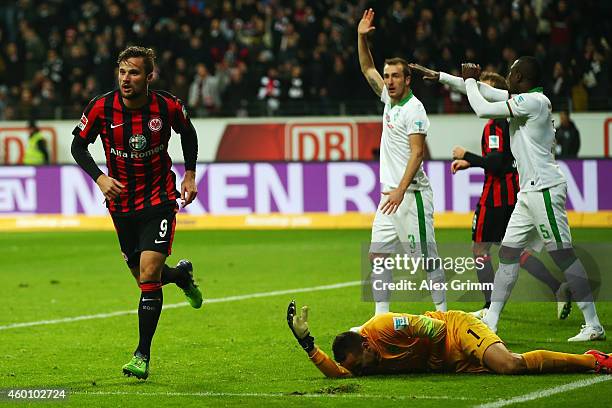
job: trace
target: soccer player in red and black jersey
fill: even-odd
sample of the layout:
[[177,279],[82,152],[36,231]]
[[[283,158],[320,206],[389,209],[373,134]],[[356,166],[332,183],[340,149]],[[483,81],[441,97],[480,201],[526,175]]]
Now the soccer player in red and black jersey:
[[[506,119],[490,119],[485,126],[481,140],[482,156],[472,153],[459,146],[453,148],[453,161],[451,169],[453,173],[471,167],[482,167],[485,171],[485,180],[482,193],[475,212],[472,227],[473,254],[485,266],[477,271],[480,283],[493,283],[494,273],[489,252],[492,244],[501,242],[515,205],[519,189],[518,174],[510,147],[509,125]],[[556,296],[558,301],[558,317],[565,320],[571,309],[568,284],[560,282],[554,277],[542,262],[525,250],[521,255],[520,263],[528,272],[548,286]],[[506,80],[498,74],[484,71],[479,80],[498,89],[507,89]],[[483,318],[491,303],[491,290],[483,290],[486,302],[481,310],[474,312],[475,316]]]
[[[181,101],[168,92],[148,90],[154,74],[155,55],[153,49],[131,46],[120,53],[118,59],[118,82],[119,88],[95,98],[89,103],[73,132],[72,154],[77,164],[89,174],[103,193],[117,233],[122,253],[141,290],[138,313],[139,325],[139,343],[131,361],[122,367],[124,374],[142,379],[148,378],[151,342],[161,313],[163,299],[162,284],[173,283],[183,290],[192,307],[201,308],[202,294],[193,279],[191,262],[182,259],[174,268],[165,265],[166,258],[170,255],[173,241],[179,197],[183,207],[191,203],[197,195],[195,176],[197,153],[197,135]],[[171,168],[171,160],[167,151],[172,128],[180,135],[186,170],[180,193],[176,189],[176,177]],[[96,140],[99,134],[106,154],[107,175],[98,167],[89,153],[88,145]]]

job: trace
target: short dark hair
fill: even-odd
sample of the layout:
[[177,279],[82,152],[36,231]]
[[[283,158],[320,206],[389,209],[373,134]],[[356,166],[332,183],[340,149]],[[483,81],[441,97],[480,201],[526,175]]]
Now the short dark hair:
[[539,63],[535,57],[531,56],[523,56],[518,59],[517,69],[533,86],[541,85],[542,79],[541,68]]
[[347,331],[340,334],[335,337],[332,347],[335,362],[342,363],[345,361],[349,354],[354,354],[359,355],[362,351],[362,344],[363,340],[360,334],[351,331]]
[[405,77],[410,77],[411,75],[411,70],[409,66],[407,61],[405,59],[398,57],[393,57],[395,58],[390,58],[385,60],[384,63],[386,65],[401,65],[402,67],[403,73]]
[[506,90],[508,89],[506,80],[499,74],[498,74],[494,72],[486,71],[481,73],[479,80],[482,82],[487,81],[491,82],[495,88],[500,89]]
[[130,58],[137,58],[142,57],[144,61],[145,72],[147,75],[154,71],[155,63],[155,52],[152,48],[148,48],[137,46],[129,46],[120,53],[117,60],[118,65],[122,62]]

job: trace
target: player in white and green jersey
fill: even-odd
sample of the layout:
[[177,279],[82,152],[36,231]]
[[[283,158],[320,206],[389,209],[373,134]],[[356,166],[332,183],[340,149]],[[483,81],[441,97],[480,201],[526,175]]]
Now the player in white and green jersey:
[[474,64],[463,64],[463,73],[465,88],[470,104],[480,118],[509,118],[511,149],[516,160],[520,185],[518,200],[507,227],[500,250],[500,266],[495,276],[491,307],[483,320],[492,330],[496,331],[499,316],[518,277],[520,253],[535,236],[542,240],[555,263],[562,269],[571,288],[572,294],[584,316],[585,322],[580,333],[567,341],[605,340],[605,332],[597,315],[587,275],[582,264],[574,252],[565,206],[567,185],[565,178],[555,160],[552,150],[555,139],[551,103],[542,92],[540,69],[534,57],[521,57],[512,66],[507,79],[509,91],[492,91],[475,80],[480,74],[480,67]]
[[[376,69],[367,42],[367,35],[375,29],[372,25],[374,14],[373,9],[367,9],[358,25],[358,48],[361,70],[371,87],[385,105],[383,117],[383,127],[380,151],[380,180],[382,189],[381,200],[374,219],[370,250],[370,260],[387,257],[391,254],[406,253],[413,257],[438,258],[433,225],[433,195],[429,181],[423,169],[423,154],[429,122],[424,106],[412,93],[410,86],[411,75],[408,63],[400,58],[386,59],[384,67],[383,78]],[[391,270],[378,274],[373,274],[374,299],[376,303],[375,314],[390,312],[388,291],[376,288],[374,281],[391,282]],[[446,310],[445,290],[433,289],[432,296],[437,310]],[[443,269],[432,267],[427,270],[427,279],[435,283],[443,283],[445,279]]]

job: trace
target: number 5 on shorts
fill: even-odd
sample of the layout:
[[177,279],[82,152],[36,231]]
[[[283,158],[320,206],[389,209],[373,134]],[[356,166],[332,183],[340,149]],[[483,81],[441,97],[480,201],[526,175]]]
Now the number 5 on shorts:
[[544,239],[548,239],[550,238],[550,234],[546,228],[545,224],[540,224],[539,226],[541,234]]

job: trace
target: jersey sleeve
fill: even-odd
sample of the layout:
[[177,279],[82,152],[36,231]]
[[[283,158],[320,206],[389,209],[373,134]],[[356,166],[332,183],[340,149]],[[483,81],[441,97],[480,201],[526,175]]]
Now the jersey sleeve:
[[334,378],[351,377],[352,373],[348,370],[338,364],[333,360],[324,352],[317,347],[316,347],[313,355],[309,357],[315,366],[327,377]]
[[193,127],[189,116],[186,108],[183,102],[180,99],[176,98],[172,101],[172,110],[173,114],[171,120],[171,126],[177,133],[181,134],[188,130],[189,128]]
[[[491,102],[507,100],[509,96],[508,91],[495,88],[489,85],[478,81],[477,83],[480,92],[485,99]],[[448,86],[452,89],[461,93],[467,94],[466,85],[463,78],[451,75],[444,72],[440,72],[439,82]]]
[[75,127],[72,133],[75,137],[78,137],[90,143],[94,143],[100,131],[101,123],[101,108],[98,103],[98,98],[94,98],[88,105],[83,112],[81,118]]
[[481,118],[507,118],[512,116],[509,106],[509,101],[488,102],[483,96],[480,91],[476,80],[470,78],[465,81],[468,100],[475,113]]
[[525,117],[537,115],[541,109],[541,101],[536,98],[531,94],[519,94],[514,96],[507,101],[508,108],[512,117]]
[[171,119],[171,126],[176,132],[180,134],[181,139],[181,143],[186,170],[194,171],[196,167],[198,148],[197,134],[188,114],[187,109],[180,99],[176,98],[172,98],[172,105],[173,109],[170,113]]
[[382,102],[385,104],[386,104],[390,103],[390,99],[386,85],[384,85],[382,90],[380,98],[381,102]]
[[415,134],[421,134],[426,135],[430,125],[430,123],[425,110],[421,104],[419,108],[414,115],[411,116],[408,120],[408,135]]

